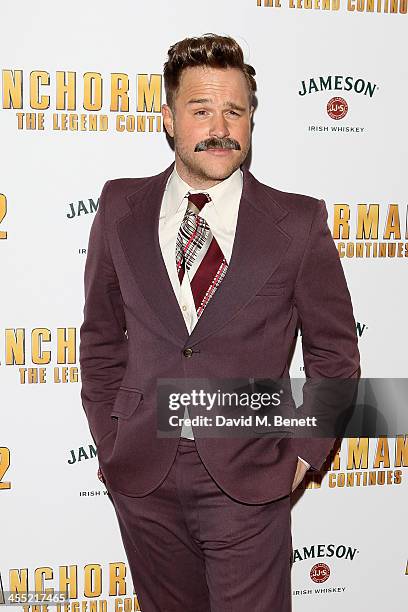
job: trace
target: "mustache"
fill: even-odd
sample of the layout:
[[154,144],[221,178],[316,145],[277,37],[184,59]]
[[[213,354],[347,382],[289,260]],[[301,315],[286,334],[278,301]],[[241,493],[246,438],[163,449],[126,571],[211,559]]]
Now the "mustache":
[[238,150],[242,150],[239,142],[234,139],[228,137],[224,138],[211,137],[211,138],[205,140],[198,143],[195,147],[194,152],[198,152],[205,151],[212,148],[233,149]]

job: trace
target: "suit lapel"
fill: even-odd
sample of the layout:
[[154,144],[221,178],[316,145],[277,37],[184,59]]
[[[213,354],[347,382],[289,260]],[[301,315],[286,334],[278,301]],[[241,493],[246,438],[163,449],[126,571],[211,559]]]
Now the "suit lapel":
[[188,332],[163,259],[160,246],[158,232],[159,219],[162,199],[167,181],[174,167],[174,163],[163,172],[147,181],[140,189],[127,197],[128,202],[132,212],[132,217],[127,216],[119,221],[118,226],[119,237],[130,267],[140,289],[149,305],[172,335],[183,345],[188,337]]
[[127,197],[132,213],[131,222],[127,216],[118,222],[119,237],[136,281],[146,300],[164,325],[183,346],[192,346],[214,333],[228,322],[251,299],[277,268],[292,239],[278,226],[279,222],[288,213],[269,194],[244,166],[243,191],[239,208],[235,238],[230,263],[225,277],[189,335],[162,256],[158,235],[158,226],[161,204],[166,183],[173,169],[174,163],[162,173],[150,179],[136,192]]
[[239,208],[236,231],[230,262],[225,277],[206,307],[188,339],[186,345],[192,346],[214,333],[231,320],[239,310],[249,302],[277,268],[291,241],[290,237],[278,226],[278,222],[287,215],[287,211],[278,204],[244,166],[242,169],[244,174],[243,191]]

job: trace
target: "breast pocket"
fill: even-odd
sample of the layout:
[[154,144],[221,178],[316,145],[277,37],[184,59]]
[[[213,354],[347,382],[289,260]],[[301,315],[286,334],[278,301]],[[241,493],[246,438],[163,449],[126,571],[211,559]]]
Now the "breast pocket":
[[268,281],[268,282],[264,284],[261,288],[256,294],[258,296],[279,296],[283,294],[285,289],[285,285],[281,284],[277,284],[276,282]]
[[143,393],[140,389],[135,389],[120,387],[116,396],[113,408],[110,415],[112,417],[118,417],[121,419],[129,419],[142,402],[143,398]]

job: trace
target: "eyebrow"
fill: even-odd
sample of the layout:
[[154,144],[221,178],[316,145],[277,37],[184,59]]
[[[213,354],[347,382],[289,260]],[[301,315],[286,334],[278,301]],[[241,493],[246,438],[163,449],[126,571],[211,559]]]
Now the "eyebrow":
[[[193,98],[186,103],[190,105],[195,104],[201,104],[212,103],[212,100],[208,98]],[[228,101],[229,102],[225,102],[223,106],[234,110],[245,111],[247,107],[243,107],[236,104],[234,102]]]

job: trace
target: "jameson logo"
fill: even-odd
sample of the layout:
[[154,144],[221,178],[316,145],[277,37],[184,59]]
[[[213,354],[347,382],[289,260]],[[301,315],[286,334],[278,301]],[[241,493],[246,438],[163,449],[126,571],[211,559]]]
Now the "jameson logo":
[[361,338],[363,334],[368,328],[368,326],[364,323],[358,322],[357,320],[356,325],[356,331],[359,338]]
[[96,203],[92,198],[88,198],[87,202],[81,200],[77,202],[68,204],[68,212],[66,215],[68,219],[72,219],[79,216],[97,212],[99,201],[99,197]]
[[293,562],[319,558],[331,558],[331,557],[353,561],[355,557],[359,552],[359,550],[350,546],[330,544],[327,545],[323,544],[318,544],[293,550]]
[[89,443],[87,449],[82,446],[77,449],[69,449],[70,456],[67,462],[71,465],[81,461],[91,459],[97,456],[97,452],[95,446]]
[[301,96],[322,91],[352,91],[358,94],[368,95],[371,99],[373,97],[375,92],[378,88],[377,84],[367,81],[362,78],[356,78],[351,76],[333,75],[323,76],[315,77],[302,81],[300,89],[298,93]]

